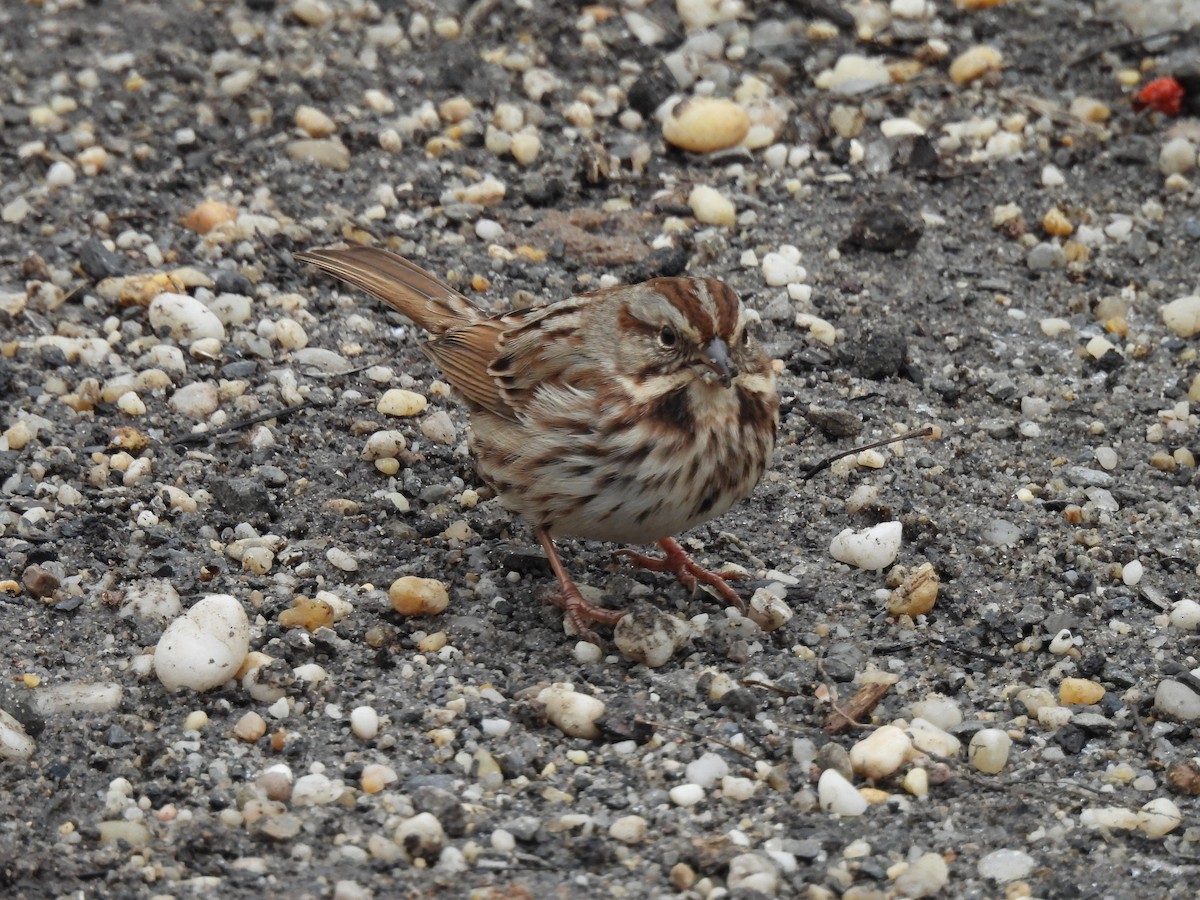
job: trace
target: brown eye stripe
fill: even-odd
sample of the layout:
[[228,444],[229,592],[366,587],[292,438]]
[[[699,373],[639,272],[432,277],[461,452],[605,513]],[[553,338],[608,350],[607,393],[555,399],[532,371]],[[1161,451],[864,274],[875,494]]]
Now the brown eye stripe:
[[654,279],[648,283],[665,296],[675,308],[679,310],[699,336],[702,343],[710,339],[715,335],[713,320],[704,300],[700,295],[698,288],[703,282],[697,279],[671,278]]

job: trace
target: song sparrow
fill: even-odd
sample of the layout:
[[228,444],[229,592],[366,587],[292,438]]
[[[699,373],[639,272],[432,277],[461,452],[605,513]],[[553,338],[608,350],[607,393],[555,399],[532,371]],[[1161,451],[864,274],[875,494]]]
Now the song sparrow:
[[465,401],[471,413],[470,445],[480,477],[494,488],[502,504],[532,525],[560,585],[554,598],[580,635],[597,642],[591,623],[615,624],[624,613],[587,602],[566,572],[553,541],[558,535],[634,544],[657,542],[666,554],[660,559],[622,550],[636,565],[673,574],[691,590],[699,581],[716,589],[726,602],[744,611],[744,602],[723,578],[697,565],[672,536],[723,513],[753,490],[770,461],[779,414],[773,367],[749,331],[749,317],[734,291],[716,279],[672,277],[595,291],[543,306],[489,316],[452,288],[409,260],[379,249],[358,246],[299,253],[298,257],[379,298],[431,333],[424,349]]

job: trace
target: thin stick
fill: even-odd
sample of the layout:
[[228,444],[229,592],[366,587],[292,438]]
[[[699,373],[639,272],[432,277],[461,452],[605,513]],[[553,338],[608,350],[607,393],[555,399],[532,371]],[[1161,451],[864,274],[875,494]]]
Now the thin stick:
[[311,402],[307,401],[300,404],[282,409],[263,413],[253,417],[236,422],[216,430],[181,435],[171,441],[171,445],[184,445],[199,444],[226,433],[237,431],[258,423],[278,418],[285,418],[289,416],[312,406]]
[[893,437],[853,448],[849,450],[829,456],[802,474],[802,480],[807,481],[825,469],[829,468],[833,463],[841,459],[866,450],[873,449],[913,438],[931,436],[934,432],[933,426],[926,426],[920,429],[909,431]]

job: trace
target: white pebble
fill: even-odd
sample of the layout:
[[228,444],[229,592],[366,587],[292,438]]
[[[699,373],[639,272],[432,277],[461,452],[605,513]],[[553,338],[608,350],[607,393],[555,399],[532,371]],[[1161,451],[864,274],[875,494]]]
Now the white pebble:
[[1181,721],[1194,721],[1200,718],[1200,695],[1183,683],[1170,679],[1164,679],[1158,686],[1155,693],[1154,707],[1162,714]]
[[705,789],[710,789],[714,786],[729,773],[729,766],[721,756],[710,752],[687,764],[685,771],[686,780]]
[[16,759],[21,760],[30,758],[36,750],[36,743],[25,731],[22,725],[7,712],[0,708],[0,759]]
[[293,786],[291,796],[291,803],[295,806],[310,806],[327,805],[338,800],[345,791],[345,786],[339,781],[332,780],[323,774],[317,773],[302,776],[296,780]]
[[1157,798],[1143,805],[1137,815],[1137,827],[1150,837],[1161,837],[1172,831],[1182,823],[1182,815],[1177,805],[1168,798]]
[[944,730],[952,728],[960,724],[963,720],[963,715],[958,705],[955,701],[940,694],[931,694],[923,699],[912,704],[911,708],[914,716],[921,718]]
[[1200,332],[1200,294],[1194,294],[1178,298],[1164,305],[1161,311],[1161,315],[1165,325],[1179,337],[1190,337]]
[[362,740],[372,740],[377,736],[379,729],[379,716],[374,708],[365,705],[356,707],[351,711],[350,718],[351,729],[355,736]]
[[61,160],[52,164],[47,171],[45,179],[47,187],[52,190],[70,186],[76,182],[76,172],[70,163]]
[[994,728],[978,731],[971,739],[968,752],[969,760],[975,769],[986,774],[996,774],[1003,770],[1008,761],[1012,740],[1005,731]]
[[908,735],[898,727],[891,725],[886,725],[877,729],[853,745],[849,751],[850,763],[855,773],[864,777],[875,779],[885,778],[898,770],[910,757],[912,750],[912,744]]
[[482,240],[489,242],[493,242],[499,239],[504,233],[504,229],[500,223],[494,220],[485,218],[480,218],[475,225],[475,234]]
[[1079,820],[1083,827],[1095,829],[1124,830],[1130,830],[1138,827],[1139,823],[1138,813],[1123,807],[1092,807],[1082,811]]
[[1135,558],[1123,566],[1122,571],[1122,582],[1127,586],[1136,586],[1142,578],[1144,573],[1144,568],[1142,563]]
[[589,641],[578,641],[574,648],[574,657],[577,663],[583,664],[596,663],[600,661],[603,657],[603,649]]
[[762,259],[762,269],[764,279],[769,286],[780,286],[794,282],[803,282],[807,276],[806,269],[794,262],[789,260],[780,253],[767,253]]
[[1048,187],[1059,187],[1065,184],[1065,178],[1062,172],[1057,167],[1048,164],[1042,168],[1041,179],[1043,186]]
[[1193,631],[1200,630],[1200,603],[1190,599],[1184,599],[1173,603],[1169,616],[1169,622],[1172,626],[1186,630]]
[[431,813],[423,812],[404,820],[397,829],[394,839],[410,859],[414,858],[431,859],[437,857],[444,843],[445,835],[443,827],[438,819]]
[[733,226],[736,222],[736,206],[716,189],[706,185],[696,185],[690,193],[687,202],[697,220],[703,224],[725,226]]
[[615,625],[613,642],[625,657],[653,668],[664,664],[691,638],[691,628],[687,622],[647,604],[638,604]]
[[866,811],[868,804],[865,798],[835,769],[830,768],[823,771],[818,782],[818,798],[820,806],[824,811],[838,815],[852,817],[860,816]]
[[544,705],[546,718],[568,736],[595,739],[599,738],[601,733],[595,723],[604,714],[605,704],[596,697],[576,692],[570,685],[555,684],[542,690],[537,697],[538,702]]
[[181,617],[177,618],[166,628],[154,652],[154,671],[166,689],[173,691],[185,688],[197,691],[205,691],[219,686],[234,676],[248,652],[249,638],[249,624],[243,605],[230,594],[207,595]]
[[1054,655],[1065,655],[1075,648],[1076,644],[1074,636],[1069,629],[1064,628],[1059,631],[1051,641],[1048,648],[1050,653]]
[[671,788],[668,795],[672,803],[678,806],[686,808],[691,807],[702,801],[705,796],[705,789],[698,784],[685,783]]
[[188,344],[201,339],[225,340],[225,329],[218,316],[196,298],[187,295],[164,292],[155,297],[148,308],[151,327],[157,332],[165,327],[173,339]]
[[618,841],[629,844],[639,843],[645,838],[647,831],[647,821],[640,815],[627,815],[615,819],[609,829],[609,836]]
[[987,854],[979,861],[978,870],[981,877],[994,880],[1002,883],[1023,879],[1033,872],[1036,862],[1030,855],[1020,850],[998,849]]
[[858,531],[848,528],[841,532],[832,539],[830,546],[830,554],[840,562],[867,570],[880,570],[894,562],[899,552],[902,538],[902,526],[900,522],[893,521],[881,523],[870,528]]
[[940,758],[955,758],[961,750],[961,741],[953,735],[925,719],[917,717],[909,724],[908,733],[911,738],[914,747],[924,753]]
[[423,395],[403,389],[390,389],[383,394],[377,404],[377,411],[383,415],[399,417],[407,417],[416,415],[423,411],[429,403]]
[[1197,161],[1197,148],[1191,141],[1184,137],[1176,137],[1166,142],[1161,149],[1158,163],[1160,171],[1165,176],[1186,174],[1196,167]]

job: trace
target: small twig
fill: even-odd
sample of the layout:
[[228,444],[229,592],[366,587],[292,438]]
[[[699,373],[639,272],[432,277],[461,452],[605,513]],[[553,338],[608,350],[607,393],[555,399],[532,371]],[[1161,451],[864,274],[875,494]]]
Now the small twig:
[[750,760],[756,760],[755,756],[744,749],[728,742],[710,735],[706,735],[685,727],[649,719],[639,717],[635,720],[651,727],[676,731],[703,740],[709,741],[732,751]]
[[920,429],[909,431],[893,437],[853,448],[827,457],[801,474],[801,480],[806,481],[828,468],[835,462],[843,458],[868,450],[914,438],[931,436],[934,432],[933,426],[926,426]]
[[891,687],[890,683],[875,682],[861,686],[842,708],[835,703],[830,704],[833,711],[825,720],[822,727],[825,732],[831,735],[838,734],[851,728],[866,729],[875,727],[858,721],[861,717],[871,712]]
[[172,440],[170,444],[179,446],[205,443],[211,439],[226,433],[237,431],[256,424],[273,419],[282,419],[312,406],[311,402],[307,401],[300,404],[282,409],[268,412],[230,424],[217,430],[184,434]]
[[821,0],[787,0],[787,4],[795,9],[798,14],[820,19],[824,19],[841,28],[853,29],[856,24],[854,17],[849,13],[839,7]]

